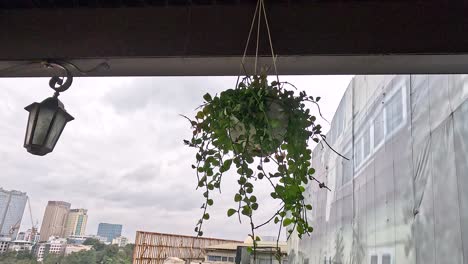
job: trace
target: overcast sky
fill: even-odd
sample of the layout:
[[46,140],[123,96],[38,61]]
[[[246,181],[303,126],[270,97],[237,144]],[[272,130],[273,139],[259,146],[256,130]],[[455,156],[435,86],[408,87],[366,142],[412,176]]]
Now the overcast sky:
[[[87,208],[89,217],[86,234],[96,234],[98,223],[103,222],[123,224],[123,234],[133,241],[137,230],[194,235],[193,229],[201,213],[199,208],[203,201],[202,193],[195,190],[196,178],[191,167],[195,153],[181,142],[191,136],[189,123],[178,114],[193,116],[196,108],[202,101],[202,95],[207,92],[214,93],[234,87],[235,77],[168,77],[138,78],[116,77],[110,78],[76,78],[71,88],[60,96],[67,110],[76,119],[67,125],[53,153],[40,157],[29,154],[23,147],[25,127],[28,114],[23,108],[33,102],[39,102],[53,94],[46,78],[32,78],[0,79],[0,187],[26,192],[31,200],[34,221],[39,220],[39,228],[48,200],[60,200],[70,202],[73,208]],[[244,240],[249,232],[248,226],[226,216],[226,210],[232,206],[236,184],[233,177],[227,177],[223,182],[223,193],[215,198],[215,206],[210,210],[211,218],[205,226],[205,236]],[[280,79],[293,83],[301,90],[305,90],[308,94],[322,97],[321,105],[324,115],[331,120],[341,98],[352,76],[285,76]],[[21,231],[31,227],[29,212],[25,209]],[[275,235],[277,226],[271,225],[261,230],[259,235]],[[269,203],[262,206],[266,213],[258,216],[260,220],[273,210],[276,205]]]

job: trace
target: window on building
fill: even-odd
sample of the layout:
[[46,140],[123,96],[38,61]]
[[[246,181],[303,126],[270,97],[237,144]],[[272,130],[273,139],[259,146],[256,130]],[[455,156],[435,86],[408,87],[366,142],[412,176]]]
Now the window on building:
[[369,263],[374,264],[378,264],[378,257],[376,255],[372,255],[371,258],[371,262]]
[[228,260],[230,262],[235,262],[235,261],[234,257],[229,257]]
[[391,264],[391,256],[388,254],[384,254],[382,257],[382,264]]
[[370,128],[369,128],[367,129],[366,129],[362,137],[363,151],[363,155],[362,159],[364,160],[369,157],[371,151],[370,144]]
[[402,89],[399,89],[388,101],[385,108],[386,114],[386,126],[387,134],[391,134],[403,121],[403,108],[402,93]]
[[356,168],[360,166],[362,161],[362,140],[360,137],[355,144],[355,154],[354,159],[355,157],[355,166]]
[[217,256],[209,255],[208,257],[208,261],[222,261],[222,257],[221,256]]
[[222,257],[222,261],[225,262],[229,261],[228,260],[228,257]]
[[375,117],[373,124],[374,131],[374,148],[376,148],[380,145],[384,138],[384,126],[383,111],[380,111]]
[[258,263],[259,264],[272,264],[272,260],[270,259],[265,259],[259,258]]
[[351,160],[346,160],[341,158],[342,162],[342,183],[343,185],[352,180],[353,176],[352,159],[351,155],[351,151],[348,151],[345,155],[345,157],[349,158]]
[[344,183],[343,178],[343,165],[341,162],[342,157],[337,157],[336,162],[335,177],[335,183],[337,188],[341,187]]

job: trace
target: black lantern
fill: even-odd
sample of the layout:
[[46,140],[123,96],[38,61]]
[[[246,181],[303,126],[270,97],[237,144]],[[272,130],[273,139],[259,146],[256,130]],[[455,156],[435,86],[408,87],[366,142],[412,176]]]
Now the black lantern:
[[[74,119],[71,115],[66,112],[63,103],[58,99],[59,93],[64,91],[69,88],[72,82],[72,77],[65,67],[58,65],[67,71],[67,79],[65,83],[63,83],[63,79],[58,77],[53,77],[49,83],[50,87],[56,91],[53,97],[49,97],[40,103],[34,103],[24,108],[29,112],[29,116],[25,138],[24,145],[28,152],[34,155],[43,156],[53,151],[54,148],[66,124]],[[55,87],[56,83],[60,86]]]

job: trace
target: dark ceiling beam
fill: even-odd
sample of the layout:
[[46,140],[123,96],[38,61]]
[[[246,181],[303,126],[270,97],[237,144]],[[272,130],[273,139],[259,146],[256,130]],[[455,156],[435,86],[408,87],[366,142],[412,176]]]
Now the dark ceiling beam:
[[[224,71],[217,70],[215,65],[222,65],[226,58],[237,58],[242,54],[254,7],[250,5],[196,5],[192,6],[157,6],[130,8],[9,9],[0,11],[0,62],[2,69],[25,62],[44,59],[73,60],[83,66],[97,59],[108,59],[111,69],[105,75],[147,75],[134,72],[131,68],[113,73],[113,62],[131,61],[135,65],[139,60],[149,67],[153,67],[157,63],[170,62],[174,65],[184,60],[196,63],[209,62],[199,74],[195,70],[178,69],[182,72],[190,72],[194,75],[218,75],[217,72],[236,76],[238,67],[226,66]],[[317,74],[320,65],[314,65],[314,59],[324,59],[330,64],[327,73],[395,73],[398,64],[404,63],[405,72],[438,71],[455,70],[459,72],[466,71],[466,56],[455,56],[468,54],[468,6],[461,1],[451,1],[447,3],[436,1],[371,1],[321,2],[306,1],[289,4],[275,2],[267,5],[276,54],[284,59],[280,66],[284,69],[293,69],[302,74]],[[268,56],[269,50],[266,35],[262,35],[259,55]],[[297,67],[286,63],[294,63],[296,57],[303,57],[303,63]],[[369,60],[384,63],[376,72]],[[411,58],[421,58],[430,64],[423,67],[417,59],[413,62]],[[5,73],[0,69],[0,76],[19,76],[19,73]],[[254,55],[254,50],[252,45],[247,54]],[[171,71],[164,71],[169,75],[181,75]],[[151,69],[141,70],[145,73],[150,73]]]

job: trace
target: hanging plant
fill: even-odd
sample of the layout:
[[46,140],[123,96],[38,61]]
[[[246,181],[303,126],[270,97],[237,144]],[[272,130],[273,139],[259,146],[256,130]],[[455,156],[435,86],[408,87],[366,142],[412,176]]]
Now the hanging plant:
[[[311,166],[312,151],[309,146],[309,139],[317,142],[324,137],[315,115],[306,107],[306,103],[318,104],[320,97],[308,96],[304,91],[295,96],[294,91],[285,89],[288,84],[275,81],[268,83],[266,75],[245,77],[235,88],[224,91],[218,96],[213,96],[208,93],[204,95],[204,102],[194,119],[189,119],[193,129],[193,138],[183,141],[189,146],[197,149],[196,163],[191,166],[196,172],[198,179],[198,187],[203,189],[204,202],[202,206],[203,214],[195,229],[199,236],[203,235],[202,226],[204,221],[209,219],[208,207],[215,203],[211,194],[215,189],[220,191],[223,174],[234,169],[238,177],[239,188],[234,197],[235,207],[227,210],[227,216],[238,215],[248,217],[251,225],[251,237],[256,239],[255,230],[272,221],[284,227],[290,227],[287,232],[292,233],[295,229],[300,237],[313,231],[306,217],[307,211],[312,210],[312,206],[304,201],[304,185],[311,181],[317,181],[314,177],[315,170]],[[256,181],[268,181],[272,188],[271,198],[280,202],[280,208],[266,223],[255,225],[253,216],[260,206],[254,193]],[[319,182],[320,187],[326,187],[323,183]],[[274,164],[269,166],[264,163]]]
[[[210,218],[208,208],[214,204],[213,191],[221,191],[222,176],[229,171],[235,171],[237,177],[238,189],[234,197],[235,207],[227,209],[227,216],[246,217],[250,223],[253,246],[254,258],[258,239],[254,231],[271,222],[279,224],[278,243],[282,228],[286,227],[289,238],[295,230],[300,237],[311,232],[313,228],[306,217],[308,211],[312,210],[312,206],[304,201],[305,185],[312,181],[317,182],[321,188],[328,188],[314,177],[315,170],[311,167],[312,151],[309,146],[310,140],[326,142],[317,118],[307,106],[316,105],[319,118],[321,115],[319,105],[320,97],[309,96],[304,91],[296,93],[285,88],[297,89],[293,85],[286,82],[280,82],[277,74],[276,81],[269,82],[266,74],[254,75],[239,80],[234,88],[222,92],[214,96],[208,93],[203,96],[204,102],[193,119],[183,116],[190,121],[193,131],[193,138],[184,141],[185,144],[197,150],[193,167],[198,179],[198,188],[202,189],[205,200],[202,206],[203,213],[195,228],[198,237],[203,235],[203,223]],[[262,208],[255,194],[255,186],[261,181],[266,181],[271,187],[271,199],[278,201],[279,207],[267,220],[258,225],[254,219],[255,213]],[[274,66],[276,71],[275,58],[263,0],[258,0],[248,39],[247,46],[257,17],[258,18],[257,51],[260,19],[263,13],[268,31]],[[282,257],[277,243],[277,258]],[[257,59],[255,59],[255,70],[257,67]]]

